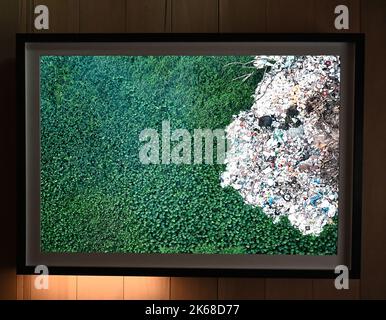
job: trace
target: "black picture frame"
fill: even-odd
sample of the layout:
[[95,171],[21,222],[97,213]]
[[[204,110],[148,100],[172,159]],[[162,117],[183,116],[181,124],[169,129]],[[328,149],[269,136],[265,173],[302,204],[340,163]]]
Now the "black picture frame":
[[[356,279],[360,277],[361,253],[362,181],[363,125],[363,107],[364,99],[363,95],[364,79],[364,34],[359,34],[18,34],[16,43],[17,71],[17,207],[17,274],[34,274],[35,267],[26,264],[26,130],[25,123],[26,119],[25,110],[26,97],[25,92],[26,87],[25,68],[25,44],[32,42],[44,43],[49,42],[82,42],[86,43],[97,42],[227,42],[246,42],[250,41],[271,42],[346,42],[355,45],[355,79],[354,108],[353,165],[352,201],[351,260],[350,278]],[[279,277],[312,278],[332,278],[337,276],[333,270],[287,270],[265,269],[208,269],[186,268],[154,268],[68,267],[54,266],[49,268],[50,274],[63,275],[130,275],[153,276],[243,277]]]

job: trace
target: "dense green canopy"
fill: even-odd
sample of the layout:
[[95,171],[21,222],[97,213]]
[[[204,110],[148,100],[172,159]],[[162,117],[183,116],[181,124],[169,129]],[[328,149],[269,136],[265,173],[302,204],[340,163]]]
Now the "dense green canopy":
[[[219,175],[225,169],[221,164],[177,165],[142,165],[138,156],[140,146],[139,135],[144,128],[153,128],[161,132],[161,121],[169,120],[173,129],[184,128],[192,132],[196,128],[225,128],[239,111],[249,108],[253,102],[252,96],[261,77],[260,73],[243,65],[253,58],[246,56],[201,57],[175,56],[152,57],[96,56],[46,56],[41,58],[41,230],[42,252],[122,252],[145,253],[248,253],[275,254],[336,254],[337,225],[327,225],[319,237],[302,235],[285,218],[275,225],[260,209],[245,204],[236,190],[220,187]],[[235,79],[251,71],[255,72],[247,80]]]

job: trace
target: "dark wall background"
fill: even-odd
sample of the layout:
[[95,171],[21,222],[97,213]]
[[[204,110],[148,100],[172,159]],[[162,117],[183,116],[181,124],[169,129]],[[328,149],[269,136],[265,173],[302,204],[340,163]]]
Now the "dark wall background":
[[[256,298],[386,298],[386,211],[384,201],[386,197],[386,131],[385,74],[386,68],[386,1],[380,0],[82,0],[0,0],[0,31],[1,49],[0,56],[1,100],[0,122],[2,189],[0,236],[1,255],[0,276],[0,298],[16,298],[16,286],[18,298],[82,298],[82,288],[108,287],[117,294],[115,298],[126,298],[150,297],[179,299]],[[350,281],[350,290],[335,291],[332,280],[308,279],[263,279],[195,278],[158,278],[136,279],[132,277],[100,278],[76,277],[56,277],[52,283],[51,296],[37,293],[31,289],[32,277],[16,276],[14,268],[15,254],[15,206],[16,200],[15,177],[16,173],[15,160],[16,131],[15,127],[14,38],[15,32],[33,32],[33,7],[39,4],[46,4],[50,10],[50,32],[234,32],[362,32],[366,34],[364,145],[362,280]],[[340,31],[334,29],[334,7],[340,4],[348,5],[350,12],[350,30]],[[127,287],[138,294],[127,294]]]
[[15,34],[18,24],[18,7],[16,1],[5,0],[0,1],[0,173],[0,202],[0,299],[13,298],[16,296],[16,284],[15,267],[16,247],[15,243],[16,235],[16,168],[15,164],[16,160],[16,146],[15,138],[16,132],[15,123],[16,117],[15,94]]

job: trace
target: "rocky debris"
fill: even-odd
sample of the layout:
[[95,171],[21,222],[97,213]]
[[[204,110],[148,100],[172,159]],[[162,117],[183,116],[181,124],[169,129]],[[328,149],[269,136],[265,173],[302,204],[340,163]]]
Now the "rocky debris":
[[226,129],[228,144],[226,160],[226,169],[220,176],[222,187],[230,186],[237,190],[248,204],[259,207],[276,222],[283,216],[287,216],[291,224],[305,234],[319,235],[325,225],[333,223],[332,218],[338,214],[339,136],[340,84],[340,62],[338,56],[257,56],[254,60],[254,67],[264,69],[264,77],[258,86],[254,95],[255,101],[251,109],[236,115],[231,123]]

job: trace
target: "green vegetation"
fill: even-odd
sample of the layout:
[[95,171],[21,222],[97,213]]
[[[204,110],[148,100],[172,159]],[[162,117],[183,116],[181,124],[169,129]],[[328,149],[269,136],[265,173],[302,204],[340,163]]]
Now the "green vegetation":
[[228,253],[295,254],[336,254],[337,224],[327,226],[320,236],[304,236],[285,219],[275,224],[258,209],[244,204],[240,195],[231,188],[221,188],[218,177],[224,169],[224,165],[143,165],[139,162],[138,153],[140,147],[139,134],[144,128],[156,128],[160,133],[162,120],[170,120],[172,129],[185,128],[191,132],[195,128],[223,128],[229,124],[233,115],[252,106],[252,95],[261,77],[258,72],[245,81],[236,78],[251,71],[236,63],[252,60],[249,56],[197,57],[147,57],[47,56],[41,58],[41,236],[42,252],[124,252],[147,253]]

